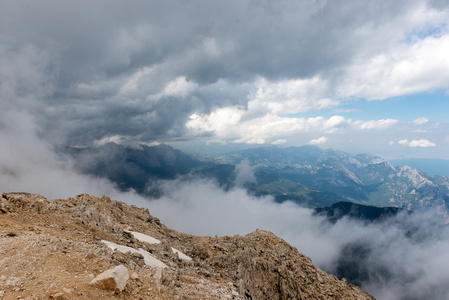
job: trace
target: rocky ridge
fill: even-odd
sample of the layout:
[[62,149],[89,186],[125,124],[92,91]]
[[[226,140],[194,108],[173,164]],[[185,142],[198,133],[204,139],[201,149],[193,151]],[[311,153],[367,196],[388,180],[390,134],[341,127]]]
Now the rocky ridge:
[[[106,196],[98,197],[82,194],[72,198],[51,200],[35,194],[21,193],[2,193],[0,197],[0,299],[375,299],[366,292],[315,267],[310,259],[270,232],[258,230],[245,236],[202,237],[181,233],[166,227],[146,209],[112,200]],[[162,267],[148,265],[142,254],[131,251],[122,252],[111,248],[105,241],[143,251],[166,266]],[[124,277],[117,279],[117,288],[105,288],[111,284],[95,284],[98,275],[112,269],[109,273],[121,273]],[[139,233],[158,242],[150,243],[134,234]]]

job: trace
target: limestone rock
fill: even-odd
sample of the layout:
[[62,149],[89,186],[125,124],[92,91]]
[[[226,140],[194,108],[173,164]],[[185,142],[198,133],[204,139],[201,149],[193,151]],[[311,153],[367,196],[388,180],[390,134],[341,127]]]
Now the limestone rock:
[[122,264],[112,269],[107,270],[99,275],[90,282],[90,284],[104,289],[111,290],[117,290],[123,291],[126,285],[126,283],[129,278],[128,270]]
[[[284,241],[271,233],[260,230],[244,236],[202,237],[181,233],[166,227],[146,209],[112,200],[107,197],[97,197],[83,194],[67,199],[47,199],[39,195],[23,193],[0,193],[0,201],[5,212],[0,212],[0,271],[0,298],[45,299],[233,299],[362,299],[373,300],[374,298],[362,290],[315,267],[310,260]],[[131,234],[124,234],[125,230],[142,233],[147,240],[142,240]],[[161,243],[148,243],[148,237],[156,237]],[[94,274],[98,274],[107,269],[94,280]],[[14,233],[15,237],[8,237],[8,233]],[[185,260],[180,253],[185,253]],[[128,280],[130,273],[133,280]]]
[[114,250],[116,249],[119,251],[124,253],[129,252],[132,254],[138,253],[142,256],[144,260],[146,265],[156,268],[167,268],[168,266],[162,262],[146,251],[140,248],[138,250],[130,247],[116,244],[108,241],[102,240],[103,243],[107,245],[110,249]]

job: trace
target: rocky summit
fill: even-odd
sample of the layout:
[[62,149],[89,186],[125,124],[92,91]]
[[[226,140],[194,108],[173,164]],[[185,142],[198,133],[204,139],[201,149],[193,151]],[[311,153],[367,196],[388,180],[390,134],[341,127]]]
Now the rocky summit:
[[310,259],[270,232],[258,230],[245,236],[202,237],[181,233],[166,227],[146,209],[112,200],[106,196],[98,197],[82,194],[72,198],[51,200],[37,194],[19,193],[2,193],[0,197],[0,299],[375,299],[366,292],[315,267]]

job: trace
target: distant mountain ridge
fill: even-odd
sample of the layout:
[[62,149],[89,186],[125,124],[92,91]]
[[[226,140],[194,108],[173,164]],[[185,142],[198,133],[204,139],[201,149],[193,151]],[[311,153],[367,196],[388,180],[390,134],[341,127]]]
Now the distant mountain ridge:
[[138,149],[112,143],[108,143],[98,148],[82,148],[66,147],[60,148],[59,152],[70,156],[74,161],[75,167],[84,173],[107,178],[123,190],[133,189],[142,194],[152,196],[158,195],[151,187],[152,183],[160,179],[170,179],[189,174],[215,180],[225,189],[234,188],[237,171],[236,166],[244,162],[254,167],[256,181],[244,184],[250,193],[257,195],[271,195],[279,202],[290,200],[302,205],[314,208],[329,206],[338,202],[345,201],[381,207],[393,206],[409,210],[418,210],[432,207],[438,209],[444,216],[449,216],[449,176],[432,176],[407,166],[396,167],[379,157],[368,154],[353,155],[340,151],[330,149],[324,150],[315,146],[292,147],[288,148],[268,147],[255,148],[201,160],[166,145],[150,146],[141,145]]
[[364,221],[375,222],[379,222],[395,216],[399,213],[405,211],[405,210],[395,207],[378,207],[358,204],[350,202],[338,202],[328,207],[318,208],[314,210],[316,215],[321,215],[326,217],[330,222],[335,223],[345,217],[359,220]]
[[[361,154],[353,155],[340,151],[330,149],[324,150],[314,146],[304,146],[300,147],[282,148],[270,147],[247,150],[224,156],[219,157],[217,161],[236,164],[246,160],[259,167],[256,172],[257,183],[248,187],[257,194],[271,194],[277,198],[286,200],[290,198],[297,202],[310,206],[321,207],[327,206],[340,201],[347,201],[381,207],[393,206],[411,210],[418,210],[432,207],[440,210],[442,214],[448,216],[449,190],[449,176],[432,176],[407,166],[395,167],[382,158],[368,154]],[[312,190],[318,191],[321,197],[328,193],[327,198],[334,198],[329,201],[317,204],[306,199],[303,196]]]
[[390,164],[391,163],[396,166],[401,166],[406,165],[416,169],[420,171],[425,172],[431,175],[449,176],[449,159],[442,159],[420,158],[410,158],[408,159],[400,159],[390,160]]
[[285,167],[312,166],[329,159],[333,159],[339,161],[344,162],[346,166],[356,165],[357,166],[371,164],[376,162],[380,162],[385,160],[375,156],[367,154],[359,154],[354,156],[350,156],[346,153],[338,150],[328,149],[324,150],[316,146],[307,145],[300,147],[296,147],[280,148],[275,146],[255,148],[237,152],[232,154],[217,156],[216,160],[222,163],[229,163],[236,164],[244,160],[248,160],[253,163],[269,167],[281,168]]
[[94,148],[61,147],[56,150],[70,156],[74,162],[74,166],[82,172],[88,174],[109,179],[116,184],[121,190],[128,190],[131,188],[142,194],[146,193],[147,184],[156,179],[172,179],[179,175],[186,174],[198,167],[207,165],[207,163],[201,162],[182,152],[164,144],[153,146],[140,145],[138,149],[112,143],[108,143],[100,147]]

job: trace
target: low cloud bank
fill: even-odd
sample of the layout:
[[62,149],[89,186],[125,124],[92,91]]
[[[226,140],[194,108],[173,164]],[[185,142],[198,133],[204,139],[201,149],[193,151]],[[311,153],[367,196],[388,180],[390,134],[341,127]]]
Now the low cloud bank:
[[10,110],[0,111],[0,192],[23,192],[38,193],[48,198],[67,198],[83,193],[87,193],[95,195],[106,195],[112,198],[141,206],[145,206],[149,202],[132,191],[124,193],[116,189],[115,185],[105,179],[88,176],[76,171],[72,166],[71,162],[63,160],[54,153],[54,146],[44,140],[38,130],[34,118],[26,112],[12,109]]
[[421,214],[401,215],[379,224],[363,224],[357,221],[344,219],[333,225],[326,222],[323,217],[313,215],[313,211],[299,206],[291,202],[277,203],[270,197],[257,198],[249,195],[243,188],[236,188],[229,191],[223,191],[213,182],[198,179],[186,181],[180,180],[159,182],[163,193],[162,197],[147,204],[151,213],[157,216],[168,226],[181,231],[199,235],[223,235],[246,234],[258,228],[271,231],[296,247],[301,252],[311,257],[314,263],[325,270],[344,277],[368,291],[379,299],[449,299],[449,291],[447,285],[449,274],[446,264],[449,259],[449,230],[438,222],[432,212]]

